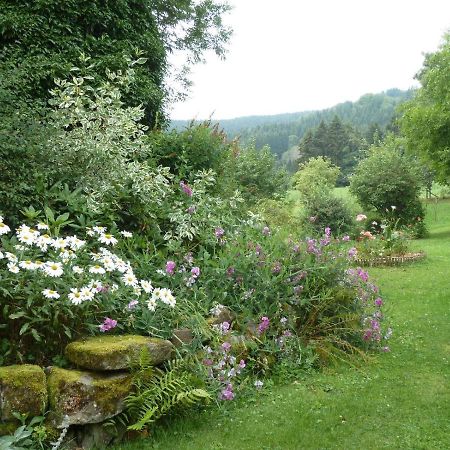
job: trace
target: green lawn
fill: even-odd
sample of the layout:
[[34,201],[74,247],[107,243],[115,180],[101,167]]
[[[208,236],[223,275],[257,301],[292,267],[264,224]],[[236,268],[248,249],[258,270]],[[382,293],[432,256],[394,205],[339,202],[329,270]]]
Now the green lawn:
[[237,403],[224,411],[210,410],[187,418],[171,420],[156,428],[154,437],[119,447],[130,450],[151,449],[238,449],[446,449],[450,448],[450,396],[448,359],[450,347],[450,324],[449,320],[450,294],[450,200],[427,206],[427,222],[431,233],[428,239],[415,242],[414,247],[426,250],[428,256],[424,261],[403,267],[374,269],[369,272],[380,286],[388,306],[387,313],[395,332],[391,341],[391,353],[377,355],[372,362],[359,369],[346,367],[306,376],[289,386],[273,387],[246,403]]

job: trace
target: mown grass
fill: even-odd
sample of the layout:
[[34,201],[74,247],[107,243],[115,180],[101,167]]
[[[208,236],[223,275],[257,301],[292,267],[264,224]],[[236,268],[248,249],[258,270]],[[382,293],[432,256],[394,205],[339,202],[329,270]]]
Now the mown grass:
[[378,283],[389,307],[387,313],[394,330],[390,353],[376,355],[371,362],[360,368],[342,367],[306,376],[287,386],[267,388],[245,403],[237,403],[224,411],[212,410],[169,421],[155,429],[150,438],[119,447],[126,450],[159,449],[205,450],[210,449],[444,449],[450,448],[450,400],[448,359],[450,330],[449,319],[450,293],[450,200],[427,205],[427,221],[430,231],[429,238],[414,243],[415,248],[425,250],[428,256],[424,261],[403,267],[371,269],[370,274]]

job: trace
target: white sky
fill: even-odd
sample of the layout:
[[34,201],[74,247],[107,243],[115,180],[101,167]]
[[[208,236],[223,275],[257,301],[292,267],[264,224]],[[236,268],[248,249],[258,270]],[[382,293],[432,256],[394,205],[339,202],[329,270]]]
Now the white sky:
[[450,0],[228,0],[235,7],[226,17],[226,21],[234,30],[226,60],[222,62],[213,54],[207,56],[207,64],[195,66],[190,77],[194,83],[189,98],[184,102],[175,104],[171,115],[173,119],[204,119],[212,115],[216,120],[247,115],[273,114],[326,108],[347,100],[355,101],[364,93],[375,93],[391,88],[407,89],[417,83],[412,79],[422,65],[424,52],[436,51],[445,32],[450,29]]

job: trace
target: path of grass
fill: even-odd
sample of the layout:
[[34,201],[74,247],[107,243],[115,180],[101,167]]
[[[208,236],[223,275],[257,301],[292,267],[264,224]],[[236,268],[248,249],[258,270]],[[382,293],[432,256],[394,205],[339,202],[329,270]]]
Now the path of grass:
[[391,341],[391,353],[380,355],[363,370],[344,368],[310,376],[291,385],[272,389],[265,395],[256,396],[252,402],[232,408],[224,414],[217,411],[211,411],[186,419],[172,421],[156,430],[154,438],[120,447],[125,450],[158,449],[206,450],[211,449],[274,449],[450,449],[450,402],[448,358],[450,329],[449,322],[450,292],[450,200],[428,208],[428,222],[432,233],[428,239],[414,243],[416,247],[426,250],[428,257],[422,262],[402,268],[384,268],[371,271],[390,305],[388,313],[394,329],[394,335]]

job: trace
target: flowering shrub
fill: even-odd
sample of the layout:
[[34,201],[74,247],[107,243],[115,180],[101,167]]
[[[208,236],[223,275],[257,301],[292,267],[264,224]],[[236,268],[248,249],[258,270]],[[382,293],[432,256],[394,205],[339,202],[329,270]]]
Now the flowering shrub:
[[137,278],[130,262],[122,258],[113,250],[118,247],[120,233],[125,240],[130,239],[130,233],[125,230],[114,235],[103,227],[97,226],[86,230],[83,239],[75,235],[59,235],[44,222],[38,223],[32,227],[22,224],[14,234],[0,216],[0,233],[2,237],[0,251],[0,291],[4,328],[0,330],[0,336],[7,339],[10,358],[16,360],[44,359],[50,355],[56,356],[68,340],[87,333],[110,332],[115,329],[126,330],[139,327],[136,312],[140,311],[140,320],[145,320],[145,315],[158,309],[168,310],[175,307],[177,301],[168,287],[153,287],[151,280]]

